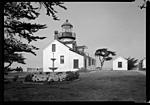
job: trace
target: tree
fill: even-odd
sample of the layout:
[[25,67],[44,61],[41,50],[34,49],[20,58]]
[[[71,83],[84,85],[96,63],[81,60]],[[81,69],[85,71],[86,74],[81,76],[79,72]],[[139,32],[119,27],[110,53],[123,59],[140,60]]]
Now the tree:
[[96,50],[95,55],[96,56],[99,58],[101,66],[100,69],[101,70],[105,61],[108,61],[112,59],[113,58],[110,56],[115,56],[116,54],[116,53],[112,51],[108,51],[107,48],[104,48]]
[[[4,63],[8,63],[8,65],[3,68],[6,69],[11,66],[12,62],[16,62],[24,64],[26,63],[24,61],[25,59],[20,52],[31,53],[35,55],[37,54],[32,50],[36,50],[40,49],[30,44],[33,41],[41,40],[47,38],[45,37],[34,36],[34,33],[40,30],[40,29],[44,29],[47,28],[45,24],[44,25],[28,22],[23,21],[23,19],[27,19],[28,21],[33,20],[35,20],[40,15],[39,10],[40,10],[42,6],[46,8],[47,14],[45,15],[52,16],[54,20],[59,20],[57,16],[56,15],[57,11],[54,8],[54,6],[60,7],[64,9],[66,9],[67,8],[62,5],[63,3],[61,2],[54,2],[50,1],[50,2],[11,2],[3,2],[4,4]],[[24,39],[27,41],[22,41]]]
[[129,57],[125,59],[129,60],[128,61],[128,70],[132,70],[134,68],[138,66],[138,64],[136,64],[138,61],[138,59],[133,58]]
[[147,8],[150,4],[150,0],[143,0],[143,2],[140,6],[139,4],[140,9]]
[[18,67],[14,70],[18,72],[23,72],[23,71],[22,67]]

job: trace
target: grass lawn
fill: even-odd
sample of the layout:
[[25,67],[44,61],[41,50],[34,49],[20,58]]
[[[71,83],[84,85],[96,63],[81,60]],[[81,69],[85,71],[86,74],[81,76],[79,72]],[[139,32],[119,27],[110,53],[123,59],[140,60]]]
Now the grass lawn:
[[4,84],[4,101],[130,101],[141,102],[145,102],[146,98],[146,76],[138,72],[128,71],[106,71],[102,70],[102,71],[83,73],[80,73],[80,80],[76,81],[71,81],[59,83],[46,84],[40,85],[42,84],[25,84],[17,82],[10,83],[6,84]]

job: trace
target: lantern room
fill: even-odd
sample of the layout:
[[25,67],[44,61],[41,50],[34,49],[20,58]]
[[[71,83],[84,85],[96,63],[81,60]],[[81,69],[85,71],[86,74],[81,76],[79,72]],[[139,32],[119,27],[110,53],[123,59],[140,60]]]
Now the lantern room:
[[62,32],[60,32],[57,38],[61,41],[63,42],[70,41],[74,41],[76,38],[76,34],[73,32],[72,31],[73,25],[68,22],[68,20],[67,20],[61,25],[62,29]]

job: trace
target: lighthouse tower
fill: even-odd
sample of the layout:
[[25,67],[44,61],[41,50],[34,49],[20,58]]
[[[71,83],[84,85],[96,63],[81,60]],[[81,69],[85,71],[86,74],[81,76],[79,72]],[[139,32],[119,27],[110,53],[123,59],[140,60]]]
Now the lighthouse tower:
[[70,41],[74,41],[76,38],[75,33],[72,32],[73,25],[68,22],[68,20],[66,20],[66,22],[61,25],[62,29],[62,31],[59,36],[58,39],[63,42]]
[[58,33],[58,31],[55,31],[54,34],[55,34],[54,39],[56,39],[67,45],[72,48],[74,48],[75,44],[76,46],[76,40],[75,42],[76,38],[76,34],[73,32],[72,31],[73,25],[68,22],[68,20],[67,20],[61,25],[62,29],[62,32]]

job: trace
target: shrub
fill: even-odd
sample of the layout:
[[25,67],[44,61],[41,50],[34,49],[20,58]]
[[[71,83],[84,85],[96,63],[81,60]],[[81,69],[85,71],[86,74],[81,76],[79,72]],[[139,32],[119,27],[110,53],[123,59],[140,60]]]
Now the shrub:
[[47,82],[53,82],[53,80],[52,76],[49,75],[47,79]]
[[64,73],[58,74],[60,82],[61,81],[66,80],[67,75],[64,71]]
[[49,72],[45,72],[46,75],[47,73],[47,75],[51,73]]
[[34,75],[32,74],[28,74],[25,78],[25,82],[32,82],[33,81],[32,78]]
[[19,77],[17,74],[15,77],[14,75],[13,81],[17,81]]
[[4,77],[4,83],[11,83],[11,82],[8,78]]
[[47,75],[43,73],[42,74],[40,73],[35,73],[32,78],[32,81],[36,82],[40,81],[41,82],[47,81]]
[[4,75],[8,75],[8,72],[4,72]]
[[18,68],[14,69],[15,71],[19,72],[23,72],[23,71],[22,67],[16,67]]
[[100,67],[96,67],[96,70],[101,70],[101,68]]
[[78,79],[79,77],[79,71],[76,71],[75,74],[75,79]]
[[53,78],[54,81],[59,81],[59,76],[55,74]]
[[79,72],[75,71],[77,72],[73,72],[69,71],[65,73],[67,74],[66,80],[68,81],[76,79],[79,77]]
[[81,68],[80,67],[79,72],[86,72],[87,70],[85,68]]
[[63,80],[70,81],[76,79],[80,78],[79,77],[79,72],[78,71],[76,72],[69,71],[67,72],[53,72],[49,73],[51,72],[47,73],[38,73],[30,74],[25,77],[25,81],[28,82],[48,82],[61,81],[65,81]]

